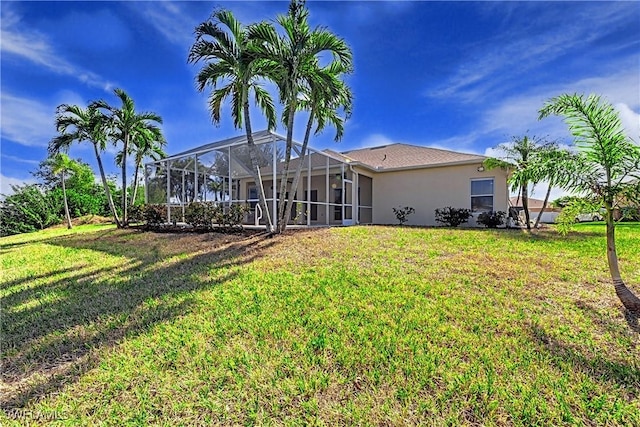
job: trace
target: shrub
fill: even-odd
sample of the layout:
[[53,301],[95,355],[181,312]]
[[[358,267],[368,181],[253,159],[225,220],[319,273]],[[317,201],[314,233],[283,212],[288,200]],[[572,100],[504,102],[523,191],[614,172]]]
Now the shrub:
[[44,229],[59,222],[61,218],[59,207],[54,198],[51,194],[44,191],[39,185],[31,184],[33,185],[16,186],[12,186],[13,193],[0,202],[0,234],[2,236],[35,231]]
[[142,207],[142,218],[144,222],[148,225],[158,225],[163,224],[167,222],[167,208],[165,205],[161,205],[147,204]]
[[212,202],[193,202],[186,207],[184,215],[185,222],[191,225],[195,228],[203,228],[208,229],[212,227],[214,223],[219,223],[222,212],[222,207]]
[[479,215],[477,219],[477,223],[484,225],[488,228],[496,228],[504,224],[504,221],[506,217],[506,212],[500,211],[491,211],[489,212],[484,212]]
[[393,208],[392,209],[399,223],[399,225],[403,225],[404,223],[408,221],[408,216],[414,213],[415,209],[414,208],[409,206]]
[[223,219],[220,224],[227,228],[233,229],[236,228],[242,228],[242,223],[245,215],[249,210],[247,206],[238,204],[232,204],[227,211],[223,213],[222,218]]
[[466,208],[460,208],[447,207],[435,209],[435,220],[440,223],[446,226],[455,227],[467,221],[472,215],[471,210]]

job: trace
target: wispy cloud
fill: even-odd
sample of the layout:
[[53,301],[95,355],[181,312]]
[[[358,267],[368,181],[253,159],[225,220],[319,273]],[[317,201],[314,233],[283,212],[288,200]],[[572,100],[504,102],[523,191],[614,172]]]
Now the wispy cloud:
[[0,49],[3,56],[20,58],[46,68],[55,73],[75,77],[81,82],[89,86],[96,87],[109,91],[114,87],[112,83],[95,73],[67,61],[62,53],[53,46],[45,35],[32,30],[21,22],[20,16],[11,8],[3,4],[0,28],[0,37],[2,41]]
[[55,135],[54,120],[54,107],[48,106],[40,102],[30,99],[15,96],[3,91],[0,97],[0,101],[2,105],[1,115],[2,123],[0,130],[0,136],[4,139],[29,147],[46,147],[51,138]]
[[195,28],[198,23],[205,20],[209,16],[204,16],[195,21],[189,14],[178,2],[134,2],[130,4],[131,8],[153,27],[171,43],[181,47],[188,47],[194,42],[193,33]]
[[[628,5],[606,4],[587,8],[579,13],[579,18],[569,25],[563,24],[562,18],[551,15],[521,22],[516,31],[506,32],[487,40],[483,40],[463,48],[463,60],[458,67],[443,84],[427,91],[426,96],[437,98],[455,98],[462,102],[483,102],[487,99],[508,93],[515,87],[519,87],[523,80],[529,81],[538,77],[542,74],[557,72],[547,66],[575,49],[589,45],[591,56],[611,53],[611,46],[597,47],[595,41],[600,40],[618,29],[618,24],[627,23],[634,18],[628,12]],[[538,26],[537,22],[545,22],[545,27]],[[518,14],[513,14],[511,19],[517,19]],[[596,14],[593,7],[598,7]],[[538,7],[535,12],[541,13]],[[530,5],[521,5],[526,8]]]
[[40,161],[36,160],[27,159],[15,156],[9,155],[3,153],[1,156],[2,158],[15,162],[27,164],[32,165],[37,165],[41,162]]
[[7,196],[13,194],[12,186],[24,185],[28,184],[32,184],[36,182],[33,178],[22,179],[13,177],[5,176],[4,174],[0,174],[0,194]]

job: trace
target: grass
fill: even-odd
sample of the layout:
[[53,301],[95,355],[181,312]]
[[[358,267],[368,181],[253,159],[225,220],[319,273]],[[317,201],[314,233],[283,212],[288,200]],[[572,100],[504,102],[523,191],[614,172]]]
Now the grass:
[[[517,231],[380,227],[355,227],[300,231],[275,239],[239,235],[147,233],[98,225],[86,225],[0,239],[1,264],[2,344],[1,424],[108,425],[308,425],[640,425],[640,336],[636,325],[624,317],[609,280],[605,257],[604,225],[582,225],[565,238],[549,230],[531,235]],[[640,289],[640,224],[622,224],[617,228],[618,248],[623,276],[637,293]]]

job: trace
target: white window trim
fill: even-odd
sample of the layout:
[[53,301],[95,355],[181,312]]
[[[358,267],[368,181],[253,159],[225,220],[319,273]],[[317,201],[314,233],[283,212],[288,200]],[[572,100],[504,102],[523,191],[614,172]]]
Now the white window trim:
[[[470,208],[473,209],[473,205],[471,202],[474,197],[485,197],[492,196],[492,207],[491,211],[495,211],[495,177],[484,177],[482,178],[472,178],[470,181]],[[472,194],[473,181],[492,181],[493,192],[491,193],[476,194]],[[480,215],[481,211],[475,211],[471,210],[473,215]]]

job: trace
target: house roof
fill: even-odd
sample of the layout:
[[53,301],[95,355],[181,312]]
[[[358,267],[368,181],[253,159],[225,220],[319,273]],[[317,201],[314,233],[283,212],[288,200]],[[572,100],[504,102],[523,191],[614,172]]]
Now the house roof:
[[[542,209],[544,202],[543,200],[531,198],[529,196],[528,200],[528,204],[529,210],[536,210],[538,211]],[[509,201],[511,206],[516,207],[522,207],[522,198],[515,196],[514,197],[510,197]],[[562,209],[555,209],[548,203],[545,211],[559,211]]]
[[458,164],[465,164],[481,162],[487,158],[484,156],[439,149],[398,143],[387,145],[347,151],[341,153],[344,158],[357,162],[376,170],[381,171],[442,166]]

